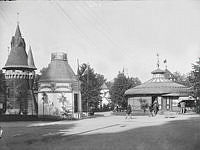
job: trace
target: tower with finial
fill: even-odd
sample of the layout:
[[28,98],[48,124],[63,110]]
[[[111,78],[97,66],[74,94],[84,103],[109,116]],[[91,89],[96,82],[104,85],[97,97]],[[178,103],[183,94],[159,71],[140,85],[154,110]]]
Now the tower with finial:
[[33,114],[33,112],[36,112],[36,105],[32,88],[33,88],[33,82],[34,80],[36,67],[35,66],[31,48],[30,46],[28,54],[27,56],[26,50],[26,46],[24,38],[22,36],[19,25],[19,21],[17,21],[17,25],[16,29],[15,34],[12,38],[11,43],[11,49],[8,56],[6,63],[3,69],[5,69],[5,74],[7,89],[7,109],[6,113],[11,114]]

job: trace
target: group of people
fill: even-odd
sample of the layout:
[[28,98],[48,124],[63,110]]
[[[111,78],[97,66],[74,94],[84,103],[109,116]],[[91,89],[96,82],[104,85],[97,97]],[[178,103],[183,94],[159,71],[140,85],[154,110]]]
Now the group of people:
[[[157,100],[155,100],[149,107],[150,116],[152,116],[152,117],[157,115],[157,114],[159,110],[159,105]],[[126,116],[125,118],[126,120],[129,116],[132,120],[132,112],[133,110],[130,104],[127,106],[126,112]]]
[[159,105],[157,100],[153,100],[155,101],[149,106],[150,116],[152,116],[152,117],[157,115],[157,114],[159,110]]

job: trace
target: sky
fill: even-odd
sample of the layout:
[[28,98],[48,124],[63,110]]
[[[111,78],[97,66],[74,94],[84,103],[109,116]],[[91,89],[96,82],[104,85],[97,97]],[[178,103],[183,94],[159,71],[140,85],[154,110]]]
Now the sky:
[[163,62],[166,58],[168,69],[172,72],[178,72],[186,74],[192,70],[192,63],[195,63],[200,56],[200,2],[196,0],[173,0],[175,1],[163,0],[160,1],[156,0],[137,0],[133,1],[36,1],[0,2],[0,68],[4,67],[7,59],[11,39],[15,32],[17,23],[19,21],[21,32],[25,40],[27,49],[31,46],[36,67],[37,67],[37,74],[44,67],[48,66],[52,52],[66,52],[68,56],[68,61],[75,73],[77,69],[77,58],[80,64],[87,63],[98,73],[104,75],[107,80],[111,80],[117,76],[118,72],[124,70],[126,75],[130,77],[138,77],[143,83],[152,77],[151,72],[156,69],[157,57],[157,53],[159,54],[160,68],[165,70],[165,65]]

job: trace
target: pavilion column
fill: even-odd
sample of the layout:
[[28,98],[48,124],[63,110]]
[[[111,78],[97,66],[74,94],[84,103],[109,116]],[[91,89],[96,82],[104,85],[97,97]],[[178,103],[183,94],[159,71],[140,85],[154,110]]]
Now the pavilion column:
[[162,108],[163,110],[167,110],[167,99],[168,98],[164,97],[162,99]]
[[172,111],[172,104],[173,98],[171,98],[170,101],[170,111]]

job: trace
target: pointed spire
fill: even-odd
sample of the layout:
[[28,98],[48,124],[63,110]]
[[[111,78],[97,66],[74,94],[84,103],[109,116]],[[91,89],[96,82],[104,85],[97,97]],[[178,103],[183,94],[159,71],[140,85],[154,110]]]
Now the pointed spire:
[[15,36],[13,36],[11,42],[11,46],[7,61],[4,68],[3,69],[20,68],[20,69],[25,68],[29,68],[28,65],[27,60],[26,45],[25,41],[21,36],[21,34],[20,29],[18,24],[17,23],[16,33],[15,31]]
[[32,53],[31,46],[29,46],[28,57],[28,66],[33,69],[36,69],[34,62],[33,56]]
[[16,32],[15,33],[15,37],[21,37],[21,32],[20,31],[19,24],[17,24]]
[[159,54],[157,52],[157,68],[161,67],[160,66],[159,58]]

